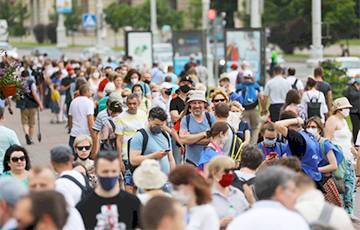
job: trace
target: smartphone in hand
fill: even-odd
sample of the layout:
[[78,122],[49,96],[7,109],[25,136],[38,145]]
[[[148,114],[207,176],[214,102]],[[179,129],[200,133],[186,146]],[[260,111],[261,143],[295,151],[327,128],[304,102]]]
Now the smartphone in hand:
[[166,150],[163,151],[168,154],[171,150],[170,149],[166,149]]

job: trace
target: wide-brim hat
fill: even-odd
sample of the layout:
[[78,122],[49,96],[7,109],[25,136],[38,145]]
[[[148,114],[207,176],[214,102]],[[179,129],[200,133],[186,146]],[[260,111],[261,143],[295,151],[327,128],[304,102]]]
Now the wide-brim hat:
[[230,78],[227,73],[224,73],[220,75],[219,83],[220,82],[226,80],[226,81],[230,81]]
[[343,97],[339,98],[335,100],[334,99],[333,106],[333,111],[349,108],[352,108],[352,106],[346,97]]
[[159,189],[164,186],[167,180],[167,178],[166,174],[161,171],[158,161],[152,159],[148,159],[143,161],[139,167],[135,169],[133,176],[133,179],[135,184],[138,188],[145,189]]
[[193,101],[202,101],[206,103],[207,103],[207,101],[205,97],[205,92],[200,90],[194,90],[190,91],[187,102],[189,103]]

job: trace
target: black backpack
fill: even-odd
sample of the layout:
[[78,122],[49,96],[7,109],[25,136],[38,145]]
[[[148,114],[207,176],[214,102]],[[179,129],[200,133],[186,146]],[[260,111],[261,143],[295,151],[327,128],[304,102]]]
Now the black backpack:
[[297,86],[298,79],[296,78],[295,82],[291,85],[292,89],[297,90],[298,90],[296,84]]
[[307,102],[307,112],[308,118],[315,116],[321,117],[321,111],[320,113],[321,106],[321,102],[319,102],[320,95],[320,91],[318,97],[314,97],[310,98],[308,93],[307,92],[307,96],[309,100],[309,102]]
[[255,183],[255,179],[256,177],[251,178],[248,180],[244,180],[243,178],[239,178],[235,173],[235,175],[234,179],[231,185],[237,188],[243,192],[244,192],[243,187],[244,184],[246,184],[250,186],[254,184]]
[[[144,155],[148,142],[149,137],[148,134],[145,129],[140,129],[136,131],[139,132],[140,132],[143,138],[141,153],[141,155]],[[128,160],[130,171],[132,172],[139,166],[132,165],[130,159],[130,147],[132,138],[131,137],[128,141],[127,149],[128,155]],[[164,135],[168,142],[168,147],[170,150],[171,145],[170,142],[171,142],[170,138],[166,132],[162,130],[161,133]]]
[[81,196],[81,200],[85,199],[88,194],[93,190],[90,184],[89,180],[85,175],[81,174],[84,178],[85,182],[85,186],[84,186],[77,180],[72,176],[66,174],[64,175],[63,175],[59,178],[65,178],[71,181],[77,185],[81,190],[82,192]]

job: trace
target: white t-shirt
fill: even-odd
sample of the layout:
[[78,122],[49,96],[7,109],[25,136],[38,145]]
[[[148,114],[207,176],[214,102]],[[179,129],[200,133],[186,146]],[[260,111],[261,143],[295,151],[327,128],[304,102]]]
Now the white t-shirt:
[[289,90],[291,90],[291,86],[289,82],[283,77],[279,75],[274,77],[266,83],[264,91],[264,95],[269,97],[270,103],[271,104],[283,104],[285,101],[286,96]]
[[68,207],[69,215],[67,219],[66,223],[62,230],[74,230],[72,229],[80,230],[84,230],[85,228],[82,218],[78,210],[74,207]]
[[320,113],[322,122],[325,122],[325,116],[324,114],[328,112],[328,109],[325,98],[323,93],[317,90],[315,90],[305,91],[302,97],[302,103],[304,107],[306,112],[307,112],[307,103],[310,102],[311,99],[315,100],[318,99],[318,102],[321,103],[320,109]]
[[219,219],[215,210],[213,206],[209,204],[204,204],[206,205],[202,205],[196,206],[190,209],[188,214],[188,218],[187,218],[189,222],[187,223],[186,230],[198,230],[202,229],[211,230],[217,230],[220,228]]
[[[304,86],[302,81],[299,78],[296,84],[296,89],[299,90],[304,90]],[[295,82],[297,78],[294,76],[289,76],[285,79],[291,84],[291,87]]]
[[93,115],[94,113],[94,104],[92,100],[91,101],[88,97],[82,96],[78,96],[80,97],[77,97],[71,102],[69,110],[69,115],[73,116],[72,117],[72,128],[70,133],[70,137],[71,136],[75,137],[81,134],[90,135],[87,120],[87,116],[89,115]]
[[73,177],[78,181],[85,187],[86,185],[84,177],[80,172],[73,170],[68,170],[70,171],[65,171],[60,174],[58,179],[55,182],[55,190],[62,194],[70,207],[74,207],[81,199],[82,191],[80,187],[70,180],[66,178],[61,178],[61,176],[65,175],[69,175]]

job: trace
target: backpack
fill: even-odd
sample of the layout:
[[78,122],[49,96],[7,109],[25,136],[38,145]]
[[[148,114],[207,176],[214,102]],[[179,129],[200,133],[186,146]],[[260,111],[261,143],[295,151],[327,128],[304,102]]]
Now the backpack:
[[[205,115],[208,123],[210,127],[212,126],[211,117],[209,112],[205,112]],[[186,115],[185,119],[186,119],[187,130],[189,130],[190,120],[190,114]]]
[[[111,137],[111,133],[109,133],[109,135],[107,139],[102,141],[100,145],[100,150],[103,151],[115,151],[116,149],[116,139],[112,139]],[[112,119],[110,118],[109,117],[108,121],[111,126],[112,132],[115,133],[116,126]]]
[[310,98],[308,93],[306,94],[309,100],[309,102],[307,102],[307,110],[308,118],[310,118],[314,116],[321,117],[321,111],[320,113],[321,106],[321,102],[319,102],[320,95],[320,91],[319,94],[317,98],[315,97]]
[[291,84],[292,89],[297,90],[299,90],[297,88],[297,84],[298,80],[296,77],[296,79],[292,85]]
[[249,186],[254,184],[255,182],[255,178],[257,177],[253,177],[248,180],[243,179],[245,178],[240,178],[235,174],[234,180],[233,181],[231,185],[237,188],[243,192],[244,192],[243,187],[244,184],[250,185]]
[[[337,162],[338,166],[338,168],[334,171],[332,172],[332,176],[336,185],[337,188],[340,194],[345,192],[344,178],[346,173],[346,161],[344,157],[343,160],[341,162]],[[319,142],[320,144],[320,148],[322,155],[323,158],[326,159],[326,154],[324,144],[326,139],[325,138],[321,138]],[[341,147],[337,145],[332,143],[334,145],[335,149],[333,149],[335,155],[337,151],[337,153],[342,155],[344,156],[343,151],[342,153]]]
[[233,138],[232,139],[230,151],[228,156],[230,156],[234,161],[239,162],[241,161],[241,156],[244,145],[243,141],[237,135],[234,129],[234,128],[229,125],[228,126],[233,134]]
[[[145,129],[140,129],[136,131],[139,132],[140,132],[143,138],[141,153],[141,155],[144,155],[148,142],[149,137],[148,134]],[[132,165],[130,159],[130,147],[132,138],[131,137],[128,141],[127,150],[128,158],[129,168],[132,173],[138,166]],[[167,133],[167,132],[162,130],[161,134],[162,133],[164,135],[168,142],[168,147],[170,150],[171,146],[171,142],[170,138]]]
[[251,85],[248,86],[246,86],[241,90],[242,102],[243,103],[241,103],[245,110],[255,109],[258,104],[258,102],[257,89]]
[[64,174],[66,175],[63,175],[59,178],[65,178],[71,181],[77,185],[81,190],[82,192],[81,196],[81,200],[85,199],[88,194],[93,190],[90,184],[89,180],[85,175],[81,174],[84,178],[85,182],[85,186],[84,186],[77,180],[72,176],[68,175]]

